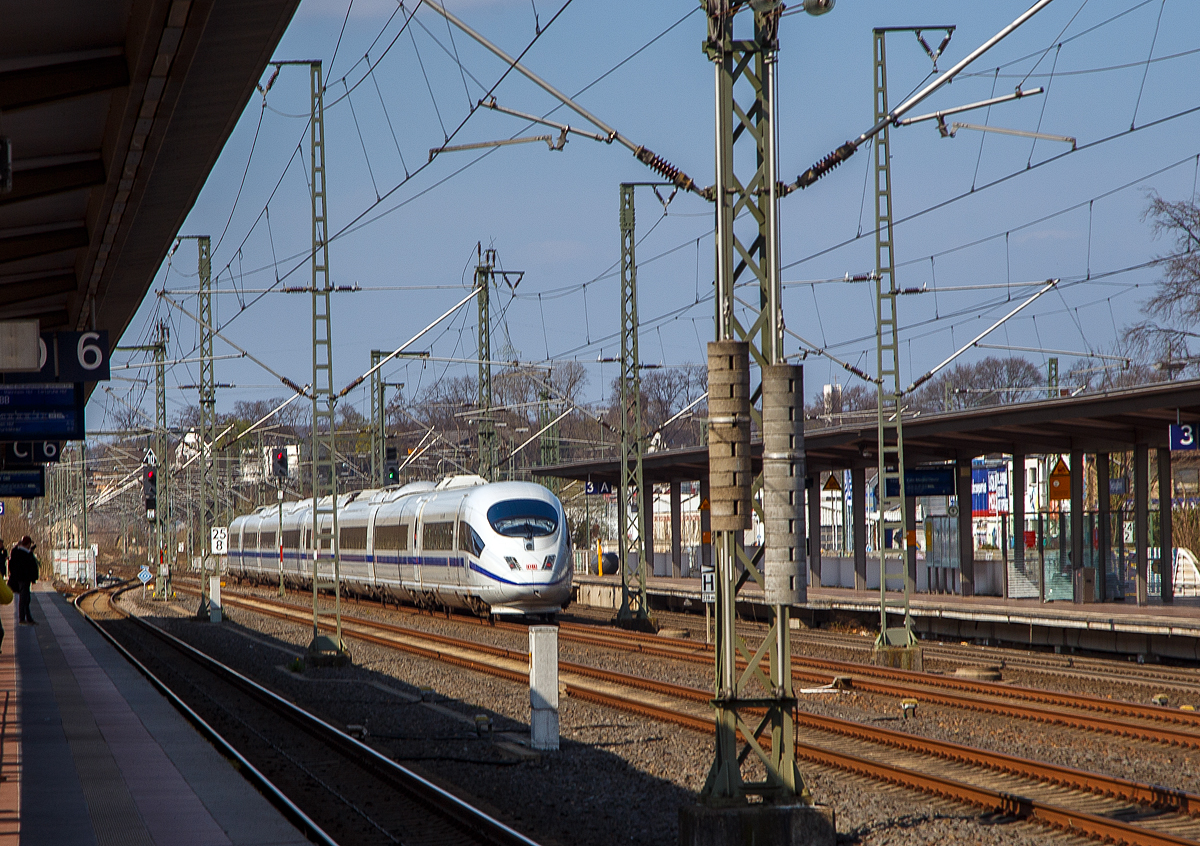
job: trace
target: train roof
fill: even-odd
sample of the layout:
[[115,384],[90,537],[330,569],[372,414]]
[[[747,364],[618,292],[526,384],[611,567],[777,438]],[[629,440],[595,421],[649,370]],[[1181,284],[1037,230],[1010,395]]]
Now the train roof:
[[[459,490],[486,489],[488,497],[499,497],[517,495],[528,496],[540,490],[553,497],[553,493],[536,483],[524,481],[513,481],[489,483],[478,475],[464,474],[446,477],[437,483],[426,481],[411,482],[402,486],[377,489],[366,489],[338,495],[338,512],[377,505],[392,503],[416,494]],[[283,514],[311,511],[312,498],[282,502]],[[278,515],[280,506],[276,503],[261,506],[241,517],[269,518]],[[319,499],[319,507],[331,505],[331,496]]]

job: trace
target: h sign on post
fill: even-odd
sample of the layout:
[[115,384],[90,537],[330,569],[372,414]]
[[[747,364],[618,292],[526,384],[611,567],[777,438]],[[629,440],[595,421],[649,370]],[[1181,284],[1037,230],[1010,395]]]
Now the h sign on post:
[[1198,433],[1196,424],[1171,424],[1169,434],[1171,451],[1198,450]]

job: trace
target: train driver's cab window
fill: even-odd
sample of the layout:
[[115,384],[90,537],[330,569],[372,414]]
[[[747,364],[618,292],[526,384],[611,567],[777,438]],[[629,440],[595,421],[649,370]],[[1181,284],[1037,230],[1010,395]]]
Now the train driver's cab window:
[[552,535],[557,530],[558,516],[555,507],[546,501],[527,499],[500,501],[489,508],[487,514],[488,522],[497,533],[509,537],[533,538]]
[[476,531],[465,521],[460,521],[459,526],[459,550],[476,557],[480,556],[484,547],[484,543]]

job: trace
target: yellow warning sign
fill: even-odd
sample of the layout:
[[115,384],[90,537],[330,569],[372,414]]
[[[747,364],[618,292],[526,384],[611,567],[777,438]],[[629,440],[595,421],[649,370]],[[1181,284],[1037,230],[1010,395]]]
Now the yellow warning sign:
[[710,510],[710,506],[708,498],[703,498],[699,506],[699,511],[706,511]]
[[1060,456],[1048,479],[1048,499],[1053,500],[1070,500],[1070,472],[1062,458]]
[[836,475],[831,474],[822,488],[825,491],[841,491],[842,487],[838,480]]

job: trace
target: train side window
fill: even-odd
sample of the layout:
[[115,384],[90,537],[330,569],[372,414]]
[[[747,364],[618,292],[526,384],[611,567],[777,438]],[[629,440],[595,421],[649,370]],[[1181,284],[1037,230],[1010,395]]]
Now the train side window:
[[408,549],[409,528],[408,524],[375,524],[375,539],[374,543],[375,549],[381,549],[403,551]]
[[484,547],[484,543],[476,531],[465,521],[459,521],[459,535],[458,539],[459,549],[476,557],[480,556]]
[[422,546],[424,550],[441,551],[453,550],[454,522],[437,522],[435,523],[424,523],[422,529]]
[[362,550],[366,550],[367,528],[364,526],[360,527],[339,527],[339,548]]
[[260,533],[260,542],[263,549],[274,549],[276,535],[275,531],[265,531]]
[[244,549],[257,549],[258,545],[258,532],[243,532],[242,540]]
[[297,549],[299,545],[300,532],[297,528],[296,530],[285,530],[282,535],[283,540],[283,544],[286,548],[293,549]]

